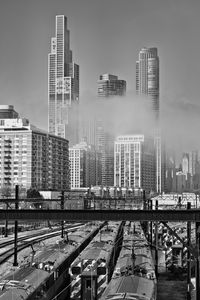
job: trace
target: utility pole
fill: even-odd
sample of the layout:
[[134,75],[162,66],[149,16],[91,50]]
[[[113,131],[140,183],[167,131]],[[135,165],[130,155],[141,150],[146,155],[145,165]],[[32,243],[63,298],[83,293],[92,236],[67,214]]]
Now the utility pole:
[[[143,202],[143,210],[147,210],[147,208],[148,210],[146,197],[145,190],[143,190],[143,195],[142,193],[143,200],[142,198]],[[143,228],[145,235],[145,237],[148,233],[148,221],[144,221],[143,224]]]
[[143,195],[142,193],[143,197],[143,209],[146,210],[146,199],[145,190],[143,190]]
[[200,234],[200,222],[196,222],[196,240],[197,250],[196,267],[196,300],[199,300],[200,298],[200,284],[199,279],[200,281],[199,266],[199,248],[200,244],[199,246]]
[[[13,266],[18,266],[17,257],[17,246],[18,230],[18,222],[19,221],[15,220],[15,229],[14,244],[14,259]],[[18,207],[19,193],[19,187],[17,184],[15,187],[15,208],[17,211]]]
[[[156,278],[158,278],[158,223],[156,220],[155,225],[155,270]],[[156,202],[155,209],[158,210],[158,200],[156,200]]]
[[[6,219],[5,222],[5,226],[4,229],[5,227],[4,237],[8,237],[8,219]],[[6,208],[8,211],[9,206],[7,202],[6,203]]]
[[[64,210],[64,191],[62,191],[61,194],[61,210]],[[62,220],[61,223],[61,238],[64,238],[64,220]]]
[[[151,220],[150,225],[150,237],[149,241],[152,247],[153,239],[153,223]],[[149,203],[149,210],[152,210],[153,208],[152,200],[150,198]]]
[[[191,254],[189,250],[187,250],[187,300],[191,300],[190,288],[191,280]],[[187,222],[187,243],[188,247],[190,247],[191,239],[191,222]],[[187,209],[191,209],[191,202],[187,202]]]

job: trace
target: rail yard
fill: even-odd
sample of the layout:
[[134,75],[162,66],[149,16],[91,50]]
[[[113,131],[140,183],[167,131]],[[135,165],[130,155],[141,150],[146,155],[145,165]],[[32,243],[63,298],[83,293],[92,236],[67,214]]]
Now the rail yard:
[[[136,217],[136,213],[142,211],[148,215],[148,206],[142,207],[123,199],[123,203],[119,201],[107,200],[101,203],[99,199],[90,209],[90,217],[88,213],[88,208],[83,207],[83,220],[86,213],[91,222],[67,222],[63,219],[55,222],[43,221],[47,228],[39,228],[34,231],[31,225],[20,229],[17,238],[17,248],[14,237],[2,238],[0,242],[0,300],[10,299],[15,300],[22,299],[33,300],[37,299],[46,300],[119,300],[124,299],[135,300],[165,300],[166,298],[160,298],[159,278],[158,274],[159,264],[158,251],[162,252],[163,267],[167,273],[168,280],[179,280],[180,287],[183,280],[187,287],[184,293],[194,295],[195,285],[191,275],[194,279],[197,264],[195,263],[196,231],[195,222],[175,223],[162,221],[124,220],[119,221],[121,214],[122,204],[129,217],[131,210]],[[96,209],[105,214],[100,221],[92,221]],[[188,248],[191,252],[189,268],[191,272],[189,285],[186,280],[188,266]],[[107,221],[105,217],[111,209],[117,221]],[[13,260],[17,250],[18,261]],[[71,210],[72,214],[75,214],[76,210]],[[176,278],[169,274],[175,274]],[[171,210],[172,214],[176,210]],[[188,228],[190,233],[188,237]]]

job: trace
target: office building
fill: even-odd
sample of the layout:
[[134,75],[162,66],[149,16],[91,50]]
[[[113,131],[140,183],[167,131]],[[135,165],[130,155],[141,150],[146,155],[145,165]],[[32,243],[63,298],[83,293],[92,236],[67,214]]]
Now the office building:
[[69,170],[68,147],[68,141],[60,137],[49,134],[31,125],[27,119],[17,118],[18,119],[13,118],[11,119],[0,119],[0,187],[9,186],[12,190],[17,185],[24,189],[33,188],[39,190],[69,190]]
[[71,187],[72,189],[76,189],[84,187],[91,187],[91,185],[96,185],[97,183],[98,173],[97,175],[98,169],[97,170],[98,160],[98,156],[94,148],[86,143],[85,141],[81,141],[80,143],[69,148],[70,171],[71,181]]
[[186,176],[186,181],[187,179],[188,174],[189,172],[189,155],[186,153],[184,153],[182,159],[182,171],[185,176]]
[[155,158],[154,143],[153,139],[145,137],[144,135],[125,135],[123,136],[118,136],[115,142],[114,157],[114,185],[118,187],[124,187],[137,189],[142,188],[148,192],[156,190],[155,181]]
[[67,18],[61,14],[56,17],[56,28],[55,37],[51,38],[51,51],[48,56],[48,128],[50,133],[68,139],[71,145],[78,142],[78,123],[79,117],[78,113],[79,95],[79,66],[73,62],[72,56],[72,52],[70,49],[70,33],[67,27]]
[[176,171],[177,173],[176,166],[175,151],[171,149],[167,149],[166,154],[166,162],[165,179],[165,190],[163,190],[167,193],[174,192],[176,191]]
[[18,118],[19,116],[19,115],[14,109],[13,105],[0,105],[0,119],[7,119]]
[[109,74],[102,74],[104,75],[100,75],[98,82],[98,97],[108,97],[117,96],[121,96],[125,95],[126,91],[126,81],[124,80],[120,80],[119,81],[118,76]]
[[198,173],[199,173],[199,161],[200,163],[199,155],[199,151],[197,150],[193,150],[188,153],[189,159],[189,172],[192,176]]
[[153,47],[154,48],[147,48],[145,47],[140,50],[139,54],[139,58],[136,62],[136,91],[138,95],[145,96],[151,101],[151,110],[153,118],[152,120],[153,124],[152,133],[154,135],[154,139],[156,155],[156,192],[162,192],[165,188],[165,181],[164,183],[165,175],[165,162],[164,160],[165,156],[162,142],[161,137],[159,126],[159,60],[157,48]]
[[142,48],[139,53],[139,59],[136,63],[136,92],[140,95],[147,95],[152,103],[152,109],[155,114],[156,120],[159,116],[159,59],[157,51],[157,48]]
[[[115,138],[113,133],[108,131],[107,125],[104,116],[101,117],[103,118],[99,117],[96,121],[96,126],[95,124],[96,132],[96,142],[95,147],[100,153],[102,162],[101,167],[101,184],[104,186],[114,186],[114,142]],[[103,74],[99,76],[98,85],[98,97],[99,101],[102,101],[102,106],[104,101],[109,101],[108,97],[109,98],[118,96],[120,97],[125,95],[126,91],[126,81],[118,79],[118,76],[109,74]]]
[[186,176],[182,171],[178,171],[177,173],[176,171],[176,192],[180,193],[184,193],[182,192],[186,191]]

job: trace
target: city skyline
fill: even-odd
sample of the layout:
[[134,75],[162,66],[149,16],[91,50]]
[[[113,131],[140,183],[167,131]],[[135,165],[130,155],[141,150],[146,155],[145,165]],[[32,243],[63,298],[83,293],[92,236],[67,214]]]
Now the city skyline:
[[[54,29],[55,16],[59,14],[66,15],[69,21],[69,29],[72,33],[71,40],[74,56],[81,69],[80,96],[80,101],[84,101],[85,97],[94,97],[96,94],[98,74],[105,73],[118,74],[120,78],[124,78],[127,82],[127,97],[134,97],[135,87],[135,63],[138,51],[143,47],[157,47],[160,55],[161,107],[165,111],[164,122],[167,123],[169,116],[175,117],[170,127],[181,127],[177,132],[183,138],[185,133],[188,144],[199,145],[196,141],[196,129],[199,125],[198,114],[200,110],[198,102],[198,80],[199,76],[198,57],[199,50],[198,27],[200,27],[198,12],[200,5],[197,1],[158,1],[154,0],[148,1],[108,1],[99,2],[90,0],[80,1],[42,1],[27,2],[19,0],[16,5],[15,1],[6,2],[1,6],[0,21],[1,54],[0,65],[1,72],[0,81],[0,88],[1,104],[13,104],[22,115],[26,116],[39,127],[47,129],[47,113],[48,109],[47,92],[47,55],[50,49],[50,38]],[[10,16],[10,24],[4,30],[4,25],[8,16]],[[187,121],[188,126],[183,127],[179,125]],[[190,130],[195,134],[188,137]],[[48,2],[48,10],[45,8]],[[184,139],[180,142],[184,145]]]

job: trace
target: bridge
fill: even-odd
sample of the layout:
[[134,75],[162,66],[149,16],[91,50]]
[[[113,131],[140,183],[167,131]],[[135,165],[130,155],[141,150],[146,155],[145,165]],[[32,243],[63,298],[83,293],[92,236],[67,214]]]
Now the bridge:
[[54,209],[50,210],[38,209],[24,210],[12,209],[8,210],[0,209],[0,220],[16,220],[14,221],[23,220],[55,220],[59,221],[63,220],[68,221],[100,221],[107,220],[116,221],[120,220],[141,221],[159,221],[166,222],[171,221],[196,222],[200,222],[200,209],[193,209],[185,210],[181,209],[173,210],[117,210],[114,209],[110,210],[83,210],[66,210],[62,209],[56,210]]

